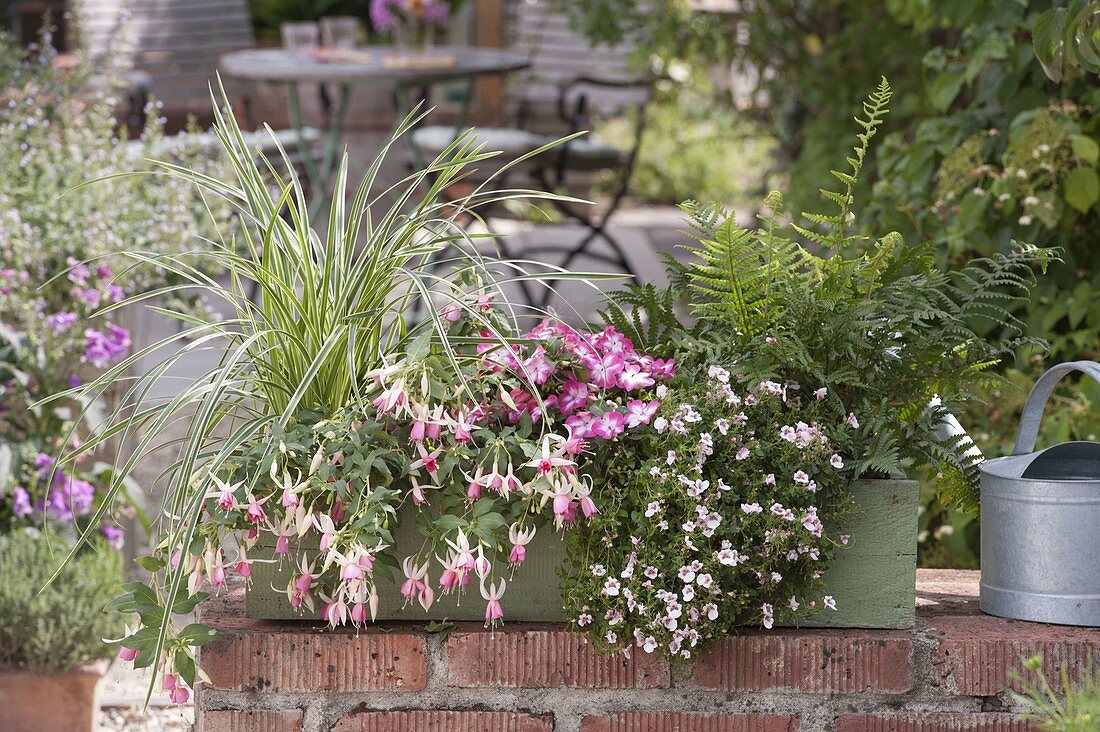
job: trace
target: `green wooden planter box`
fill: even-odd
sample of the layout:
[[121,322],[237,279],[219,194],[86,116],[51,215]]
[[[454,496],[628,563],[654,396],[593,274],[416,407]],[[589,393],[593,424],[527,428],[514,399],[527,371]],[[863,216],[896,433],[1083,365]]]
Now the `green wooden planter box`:
[[[858,509],[845,525],[852,538],[849,546],[841,550],[825,575],[826,593],[838,598],[838,611],[823,611],[799,622],[801,627],[912,628],[915,622],[915,587],[918,486],[914,480],[873,480],[857,482],[853,487]],[[527,563],[508,580],[506,613],[510,621],[560,621],[564,619],[557,570],[565,560],[565,547],[552,531],[540,531],[529,547]],[[377,579],[380,601],[378,619],[387,621],[462,620],[483,621],[484,603],[472,584],[460,600],[457,595],[438,596],[427,613],[418,604],[405,607],[399,592],[400,578],[391,582],[381,578]],[[284,591],[293,573],[293,563],[286,559],[281,563],[257,562],[253,568],[253,582],[246,595],[246,612],[250,617],[264,619],[314,619],[318,616],[301,615],[290,608]],[[421,538],[413,521],[404,521],[395,532],[395,544],[409,546],[420,544]],[[253,554],[258,558],[271,558],[273,546],[257,547]]]

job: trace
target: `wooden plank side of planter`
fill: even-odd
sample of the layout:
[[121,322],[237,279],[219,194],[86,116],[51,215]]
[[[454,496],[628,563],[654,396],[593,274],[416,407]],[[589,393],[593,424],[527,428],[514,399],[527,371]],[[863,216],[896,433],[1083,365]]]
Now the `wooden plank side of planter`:
[[837,599],[837,611],[823,610],[797,623],[801,627],[910,628],[915,626],[916,540],[919,486],[915,480],[870,480],[853,483],[853,491],[858,510],[846,521],[844,531],[851,535],[850,545],[839,552],[825,575],[825,592]]
[[[825,577],[825,593],[837,598],[838,611],[822,611],[796,624],[807,627],[912,628],[915,622],[915,581],[918,487],[915,481],[889,480],[881,481],[860,481],[852,486],[859,510],[846,521],[844,530],[852,535],[850,546],[838,552]],[[539,622],[563,621],[564,617],[557,569],[565,562],[565,546],[548,526],[539,532],[529,547],[527,562],[507,580],[506,611],[509,620]],[[377,581],[380,603],[378,619],[387,621],[460,620],[483,620],[484,603],[475,584],[468,585],[461,598],[455,595],[439,596],[427,613],[418,604],[406,607],[399,593],[400,579],[388,580],[379,574]],[[300,615],[290,608],[284,590],[292,577],[294,564],[286,557],[280,562],[257,562],[253,569],[253,584],[246,596],[247,615],[262,619],[315,619],[317,615]],[[416,546],[422,541],[414,521],[407,520],[394,532],[397,546]],[[254,556],[269,558],[274,548],[257,546]],[[434,562],[431,572],[433,580],[438,579],[438,565]]]
[[[540,530],[528,546],[528,559],[513,574],[509,571],[493,576],[494,581],[502,576],[508,584],[505,605],[508,618],[515,621],[545,622],[560,621],[564,619],[558,571],[565,561],[565,546],[548,525]],[[440,566],[433,560],[430,574],[438,596],[427,612],[417,603],[407,606],[399,591],[403,577],[389,579],[376,569],[376,584],[379,595],[378,620],[393,621],[453,620],[479,621],[484,619],[485,603],[480,594],[475,576],[461,594],[439,595],[438,580]],[[250,617],[262,619],[316,619],[319,614],[299,614],[290,607],[285,590],[294,573],[296,563],[285,557],[282,562],[257,562],[253,568],[253,585],[246,594],[246,612]],[[423,540],[411,516],[406,518],[393,533],[396,546],[418,546]],[[256,546],[256,557],[271,558],[273,546]],[[308,558],[316,549],[302,548]]]

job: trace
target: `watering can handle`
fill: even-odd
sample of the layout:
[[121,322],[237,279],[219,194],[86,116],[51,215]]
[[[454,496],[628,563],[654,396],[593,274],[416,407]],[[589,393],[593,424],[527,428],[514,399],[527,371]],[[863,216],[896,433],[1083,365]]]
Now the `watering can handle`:
[[1037,380],[1030,393],[1024,407],[1013,452],[1014,456],[1033,452],[1046,404],[1057,383],[1066,375],[1075,371],[1083,372],[1100,383],[1100,363],[1089,361],[1078,361],[1065,363],[1052,367]]

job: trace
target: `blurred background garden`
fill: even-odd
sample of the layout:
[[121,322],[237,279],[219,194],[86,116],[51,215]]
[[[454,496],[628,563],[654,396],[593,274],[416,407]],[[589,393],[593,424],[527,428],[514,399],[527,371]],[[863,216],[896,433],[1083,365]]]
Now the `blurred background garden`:
[[[125,296],[174,282],[170,268],[154,283],[146,270],[117,270],[107,253],[124,247],[157,254],[187,251],[233,217],[174,178],[117,174],[153,169],[147,158],[167,159],[217,177],[226,165],[211,134],[211,85],[221,81],[253,146],[273,153],[271,129],[287,153],[280,161],[308,182],[321,211],[338,154],[347,149],[354,178],[363,173],[409,109],[434,110],[394,148],[379,176],[395,182],[473,125],[488,147],[523,156],[561,135],[589,133],[512,171],[512,183],[592,200],[534,211],[506,204],[483,212],[506,253],[569,269],[630,273],[640,282],[665,286],[663,258],[676,257],[687,226],[677,205],[689,200],[718,203],[752,226],[767,191],[784,190],[789,211],[817,210],[820,186],[850,151],[853,112],[884,75],[894,90],[892,109],[854,193],[865,212],[856,225],[872,236],[898,230],[906,242],[929,242],[941,262],[954,265],[1013,248],[1015,241],[1062,250],[1018,316],[1034,341],[1009,362],[989,365],[1006,378],[959,420],[987,456],[1009,454],[1028,387],[1049,364],[1100,358],[1100,114],[1100,3],[1068,0],[394,0],[5,0],[0,6],[8,31],[0,40],[0,236],[3,330],[0,346],[0,517],[6,533],[0,574],[24,570],[32,581],[50,577],[50,558],[6,530],[49,526],[61,542],[93,518],[114,466],[92,459],[55,474],[51,462],[80,428],[71,424],[75,412],[38,403],[97,375],[164,335],[167,320],[108,307]],[[59,653],[63,623],[28,597],[8,602],[6,579],[0,600],[0,664],[35,667],[47,653],[60,665],[96,656],[81,646]],[[918,542],[922,567],[978,567],[978,520],[936,500],[933,477],[924,475]],[[134,483],[131,508],[102,518],[87,572],[114,576],[145,538],[150,502]],[[1100,437],[1100,386],[1084,381],[1061,386],[1043,434],[1044,444]],[[595,315],[599,292],[564,282],[558,297],[540,302],[579,322]],[[40,625],[44,648],[27,647],[10,629]],[[130,693],[124,690],[107,728],[125,727]],[[195,298],[158,306],[206,308]],[[91,636],[118,637],[122,629],[94,628]],[[162,724],[186,726],[187,718],[174,711]],[[95,597],[71,583],[63,587],[90,602]],[[149,483],[166,466],[146,466]],[[180,379],[203,364],[182,364]],[[988,339],[1006,337],[986,323]]]

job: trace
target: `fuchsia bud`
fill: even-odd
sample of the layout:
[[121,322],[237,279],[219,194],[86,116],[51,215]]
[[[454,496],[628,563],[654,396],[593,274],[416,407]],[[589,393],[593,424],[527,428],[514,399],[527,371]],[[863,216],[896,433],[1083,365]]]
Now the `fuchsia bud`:
[[353,623],[362,623],[366,621],[367,615],[367,608],[365,603],[355,603],[351,610],[350,616]]
[[162,682],[162,687],[164,691],[171,691],[175,689],[177,685],[176,674],[169,673],[164,675]]
[[211,569],[210,579],[213,585],[218,586],[222,586],[226,584],[226,577],[223,565],[220,562]]
[[290,547],[289,537],[285,535],[281,535],[276,539],[275,553],[279,555],[285,555],[289,553]]
[[513,564],[522,564],[526,558],[526,546],[519,544],[512,546],[508,561]]
[[141,655],[141,651],[121,646],[117,655],[118,659],[125,662],[131,662],[137,659]]
[[479,481],[475,479],[470,481],[466,493],[467,498],[472,501],[478,500],[482,495],[483,489]]
[[415,421],[410,429],[409,439],[418,442],[425,440],[426,424],[423,420],[419,420]]
[[334,524],[338,524],[344,519],[345,515],[344,503],[340,500],[336,500],[330,514],[330,516]]
[[183,704],[187,703],[190,697],[190,692],[185,686],[177,685],[170,693],[170,700],[176,704]]

